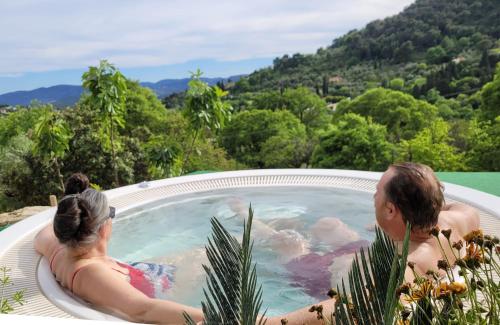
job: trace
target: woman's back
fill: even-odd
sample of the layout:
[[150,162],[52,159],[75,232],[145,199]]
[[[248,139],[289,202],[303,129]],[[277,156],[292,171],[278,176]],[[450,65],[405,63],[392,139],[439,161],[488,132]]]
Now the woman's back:
[[122,264],[118,263],[106,256],[87,258],[75,257],[69,249],[61,245],[55,249],[53,253],[48,257],[51,272],[55,275],[56,280],[64,287],[78,295],[78,292],[74,292],[74,285],[76,281],[81,282],[92,281],[92,277],[88,278],[82,278],[79,274],[83,269],[91,264],[98,264],[116,272],[116,276],[123,279],[123,281],[128,282],[128,278],[130,270]]

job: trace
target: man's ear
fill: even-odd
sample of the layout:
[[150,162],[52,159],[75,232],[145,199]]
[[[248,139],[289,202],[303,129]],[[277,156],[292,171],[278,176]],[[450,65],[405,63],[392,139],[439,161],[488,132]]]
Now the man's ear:
[[388,219],[393,219],[396,217],[397,213],[397,209],[395,205],[391,202],[389,202],[389,201],[385,203],[386,213],[387,211],[386,215]]

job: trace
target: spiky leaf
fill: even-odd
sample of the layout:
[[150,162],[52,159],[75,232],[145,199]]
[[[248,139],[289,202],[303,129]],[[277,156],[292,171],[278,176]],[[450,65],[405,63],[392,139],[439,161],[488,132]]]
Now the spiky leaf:
[[[244,325],[265,324],[264,315],[258,320],[259,311],[262,305],[262,288],[257,286],[256,266],[252,261],[252,253],[253,243],[250,239],[251,228],[253,217],[253,211],[250,206],[248,219],[244,227],[243,238],[241,244],[232,236],[215,217],[211,219],[212,229],[212,237],[206,247],[206,251],[210,266],[203,265],[207,276],[207,289],[204,289],[204,300],[202,304],[205,324],[237,324]],[[193,325],[193,320],[185,313],[186,324]]]

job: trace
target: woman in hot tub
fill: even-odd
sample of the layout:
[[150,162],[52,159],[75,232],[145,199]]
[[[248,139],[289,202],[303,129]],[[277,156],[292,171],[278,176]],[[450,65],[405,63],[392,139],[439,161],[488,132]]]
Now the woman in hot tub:
[[[293,218],[279,218],[268,223],[265,223],[257,218],[253,218],[252,229],[252,234],[255,240],[255,244],[268,249],[276,253],[278,262],[282,263],[288,272],[289,277],[294,285],[303,289],[305,293],[317,299],[324,299],[329,288],[335,288],[341,284],[342,277],[346,277],[356,252],[369,246],[369,242],[361,238],[357,232],[353,230],[346,224],[336,217],[322,217],[306,230],[304,225]],[[229,207],[236,216],[243,219],[248,217],[248,204],[242,198],[234,197],[227,201]],[[322,245],[327,250],[324,254],[310,251],[310,246]],[[307,235],[304,237],[298,230]]]
[[[107,255],[107,248],[112,230],[112,220],[115,210],[109,206],[105,195],[92,189],[86,189],[80,194],[74,194],[63,197],[59,203],[53,222],[40,231],[35,238],[34,243],[35,249],[49,260],[51,270],[60,284],[77,296],[97,306],[103,307],[126,319],[138,322],[179,324],[184,323],[183,312],[187,312],[197,323],[203,320],[202,310],[171,301],[153,298],[155,287],[147,273],[135,267],[117,261]],[[314,313],[308,312],[309,306],[286,315],[268,318],[267,324],[281,324],[281,319],[286,318],[289,324],[321,324]],[[325,316],[333,311],[334,300],[322,301]],[[170,287],[169,276],[164,276],[162,286],[166,288]]]

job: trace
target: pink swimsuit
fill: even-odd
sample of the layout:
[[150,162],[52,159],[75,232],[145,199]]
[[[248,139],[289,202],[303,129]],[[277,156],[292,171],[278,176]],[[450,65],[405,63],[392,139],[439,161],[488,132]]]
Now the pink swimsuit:
[[[128,282],[135,288],[151,298],[162,298],[166,292],[167,289],[171,287],[171,283],[173,279],[172,273],[175,269],[174,267],[167,265],[161,265],[150,263],[146,263],[140,262],[136,263],[132,263],[134,266],[116,261],[118,265],[128,270],[128,273],[127,273],[115,268],[112,269],[128,277]],[[72,293],[73,291],[73,285],[76,275],[86,266],[82,266],[74,271],[69,288]],[[64,247],[60,247],[52,256],[50,260],[50,270],[55,274],[53,270],[53,263],[56,256]]]

